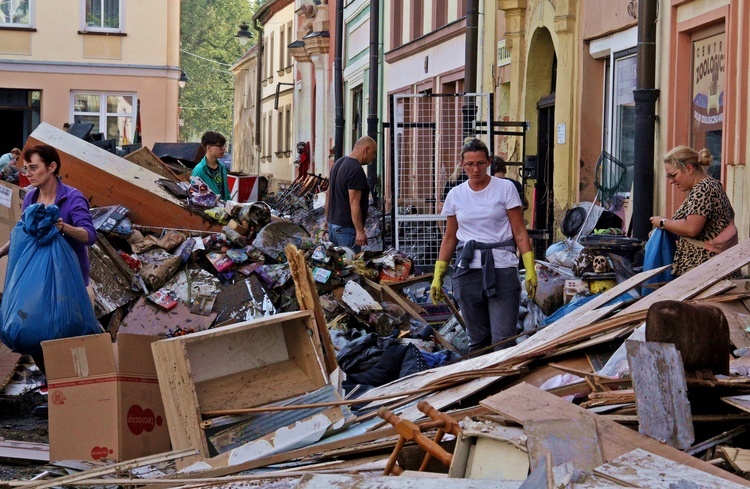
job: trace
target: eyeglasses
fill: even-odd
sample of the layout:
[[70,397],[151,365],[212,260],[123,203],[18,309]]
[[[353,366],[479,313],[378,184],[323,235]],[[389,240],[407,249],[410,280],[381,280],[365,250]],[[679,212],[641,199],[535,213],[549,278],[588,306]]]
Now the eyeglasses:
[[217,147],[222,149],[226,149],[227,147],[227,145],[225,144],[222,145],[218,144],[210,144],[207,146],[212,146]]
[[668,181],[674,182],[675,180],[676,175],[679,173],[679,170],[671,173],[667,173],[666,176],[667,180],[668,178]]
[[481,162],[464,163],[463,166],[470,169],[486,167],[489,163],[485,161],[483,162],[479,161]]
[[27,166],[23,166],[19,171],[25,176],[35,172],[39,169],[39,165],[29,165]]

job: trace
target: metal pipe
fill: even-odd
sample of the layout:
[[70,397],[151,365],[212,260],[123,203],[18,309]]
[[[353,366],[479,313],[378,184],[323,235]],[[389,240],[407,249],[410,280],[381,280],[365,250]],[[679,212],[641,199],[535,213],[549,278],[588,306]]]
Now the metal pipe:
[[467,0],[466,23],[465,60],[464,91],[467,93],[475,93],[477,88],[477,57],[479,52],[478,47],[478,38],[479,0]]
[[[336,29],[334,59],[334,87],[335,109],[334,159],[335,162],[343,156],[344,136],[344,108],[343,85],[343,66],[342,61],[343,49],[344,15],[344,0],[337,0],[336,4],[335,29]],[[316,110],[325,110],[325,108],[320,107]]]
[[260,175],[260,160],[262,152],[261,149],[262,145],[261,136],[261,119],[262,113],[261,109],[262,93],[263,46],[263,26],[259,24],[257,19],[254,19],[254,26],[257,33],[256,68],[255,121],[254,147],[258,148],[256,152],[257,175]]
[[[378,102],[379,66],[380,0],[370,0],[370,26],[369,81],[368,115],[367,122],[367,135],[378,142]],[[367,175],[372,197],[376,207],[378,204],[378,197],[375,193],[378,181],[378,162],[377,159],[368,165],[367,171]]]
[[633,93],[635,102],[634,167],[634,177],[632,201],[633,205],[632,225],[633,237],[643,240],[647,239],[651,226],[649,218],[653,215],[654,201],[654,171],[655,107],[659,92],[655,87],[656,62],[657,0],[640,0],[638,6],[637,86]]

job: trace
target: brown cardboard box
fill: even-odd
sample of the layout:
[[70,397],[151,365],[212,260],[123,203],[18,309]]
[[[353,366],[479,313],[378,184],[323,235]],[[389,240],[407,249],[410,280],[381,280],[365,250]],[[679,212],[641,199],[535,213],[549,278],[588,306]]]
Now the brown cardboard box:
[[159,338],[150,336],[120,333],[113,344],[110,335],[106,333],[42,342],[48,386],[50,461],[66,459],[121,461],[169,451],[170,441],[150,344]]
[[[0,180],[0,245],[6,243],[10,237],[10,233],[22,216],[22,209],[23,198],[26,193],[26,189],[17,186]],[[3,292],[5,275],[8,259],[0,260],[0,292]]]

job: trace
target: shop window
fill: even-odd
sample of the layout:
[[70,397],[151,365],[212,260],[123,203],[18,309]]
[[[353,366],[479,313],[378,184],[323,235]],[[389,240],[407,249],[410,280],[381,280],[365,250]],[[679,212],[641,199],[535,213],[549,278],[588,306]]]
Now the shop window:
[[391,5],[391,20],[392,24],[391,31],[391,50],[400,47],[403,43],[403,0],[392,0]]
[[717,33],[713,30],[692,36],[692,52],[693,56],[691,94],[691,145],[696,151],[706,147],[713,157],[713,162],[707,173],[715,178],[721,179],[722,138],[723,131],[726,78],[726,37],[724,32]]
[[634,54],[621,56],[615,55],[613,80],[614,86],[612,112],[612,154],[624,167],[620,166],[608,168],[607,177],[612,185],[618,185],[617,192],[629,194],[633,181],[634,150],[635,144],[635,107],[633,91],[636,87],[637,58]]
[[90,122],[94,124],[94,132],[104,133],[104,139],[115,139],[118,146],[130,144],[134,141],[136,113],[135,106],[136,94],[129,94],[86,92],[72,92],[73,122]]
[[84,0],[84,30],[89,31],[94,31],[117,32],[121,31],[121,15],[122,11],[121,0]]
[[31,9],[33,5],[33,0],[2,0],[0,3],[0,26],[7,27],[30,27],[31,19]]
[[363,101],[363,88],[361,84],[351,92],[352,96],[351,111],[352,109],[351,118],[352,123],[351,128],[351,144],[353,145],[362,135],[362,123]]

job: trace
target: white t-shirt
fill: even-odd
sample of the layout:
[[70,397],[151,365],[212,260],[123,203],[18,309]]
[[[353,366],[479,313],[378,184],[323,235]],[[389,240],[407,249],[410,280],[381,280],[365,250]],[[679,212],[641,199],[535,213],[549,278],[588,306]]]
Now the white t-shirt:
[[[477,191],[472,190],[467,181],[451,189],[446,198],[441,214],[447,216],[456,216],[458,224],[457,237],[461,242],[473,240],[479,243],[488,243],[501,242],[513,237],[512,231],[506,210],[522,206],[516,187],[509,181],[491,176],[491,181],[483,190]],[[504,249],[493,249],[495,268],[516,268],[518,264],[518,259],[516,254]],[[474,257],[470,264],[470,268],[481,268],[480,250],[475,250]]]

